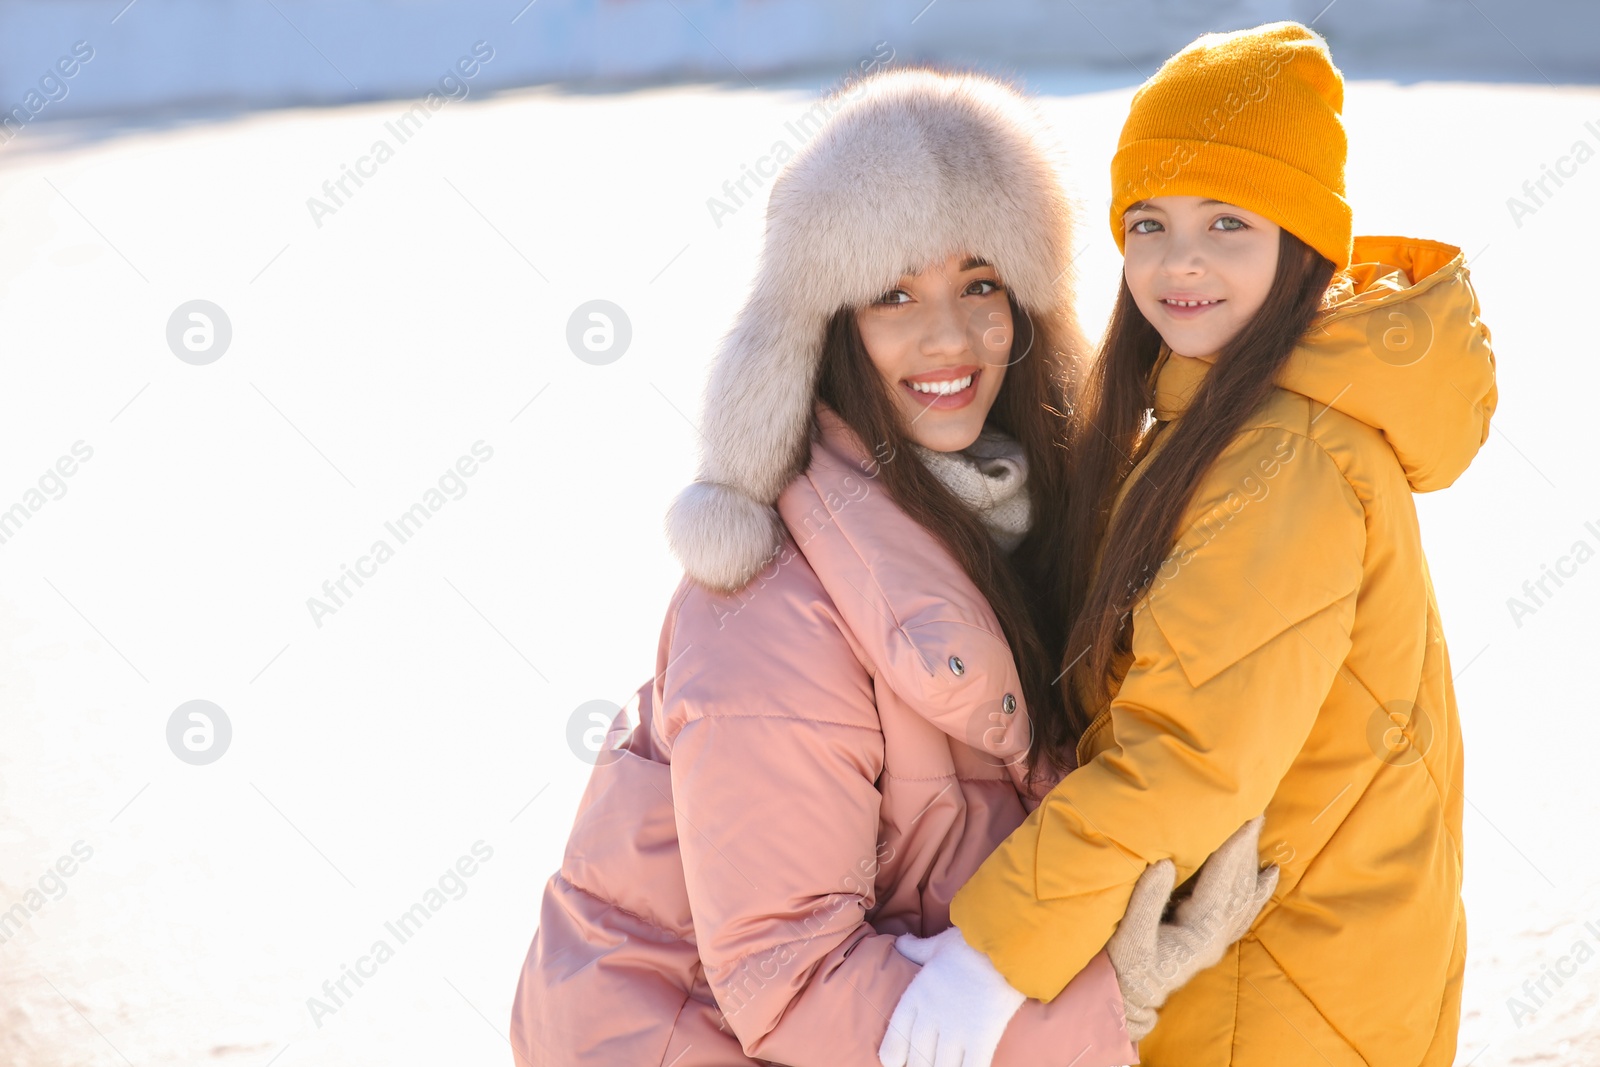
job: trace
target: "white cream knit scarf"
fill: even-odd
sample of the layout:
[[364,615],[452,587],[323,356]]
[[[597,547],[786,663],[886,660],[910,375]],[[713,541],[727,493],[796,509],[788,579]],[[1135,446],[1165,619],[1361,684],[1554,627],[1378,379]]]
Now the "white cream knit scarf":
[[958,452],[940,452],[913,442],[912,446],[931,471],[965,504],[974,510],[1004,552],[1011,553],[1027,534],[1032,519],[1030,497],[1025,488],[1028,470],[1026,456],[1019,441],[995,428],[985,428],[973,444]]

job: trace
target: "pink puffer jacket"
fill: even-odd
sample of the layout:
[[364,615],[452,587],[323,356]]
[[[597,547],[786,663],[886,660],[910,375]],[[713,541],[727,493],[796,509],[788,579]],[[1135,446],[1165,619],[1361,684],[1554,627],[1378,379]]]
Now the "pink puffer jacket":
[[[655,673],[630,702],[640,721],[619,747],[602,752],[583,797],[559,872],[550,879],[516,994],[510,1031],[519,1066],[720,1067],[762,1061],[804,1067],[872,1067],[890,1015],[918,966],[896,952],[895,934],[930,936],[948,928],[951,896],[1038,802],[1023,791],[1020,763],[1028,732],[1017,668],[991,607],[947,551],[873,483],[868,451],[835,413],[819,401],[809,469],[786,488],[777,506],[789,534],[779,555],[744,591],[723,597],[686,578],[669,603]],[[1054,1001],[1028,1001],[1008,1025],[994,1067],[1097,1067],[1138,1062],[1126,1035],[1115,974],[1102,951]]]

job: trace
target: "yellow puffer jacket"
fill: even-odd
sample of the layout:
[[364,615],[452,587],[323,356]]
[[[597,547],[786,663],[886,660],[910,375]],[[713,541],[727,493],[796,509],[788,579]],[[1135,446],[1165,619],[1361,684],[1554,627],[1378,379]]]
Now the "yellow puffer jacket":
[[[1184,880],[1244,821],[1265,811],[1261,859],[1281,865],[1280,886],[1244,940],[1171,997],[1139,1051],[1145,1065],[1449,1066],[1456,1046],[1466,934],[1462,902],[1462,749],[1450,667],[1411,493],[1444,488],[1462,474],[1486,438],[1497,397],[1490,340],[1459,249],[1432,241],[1358,237],[1347,287],[1292,354],[1270,399],[1214,463],[1189,507],[1175,549],[1135,608],[1131,652],[1115,666],[1126,674],[1078,745],[1078,764],[954,897],[951,918],[1019,990],[1048,1001],[1106,944],[1145,865],[1170,856]],[[1164,353],[1154,370],[1158,419],[1178,418],[1210,364]]]

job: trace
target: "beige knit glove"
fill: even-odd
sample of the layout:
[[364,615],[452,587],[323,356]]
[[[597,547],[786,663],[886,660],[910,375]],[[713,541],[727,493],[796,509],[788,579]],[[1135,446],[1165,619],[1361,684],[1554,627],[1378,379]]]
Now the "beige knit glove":
[[1159,921],[1175,884],[1175,867],[1167,858],[1149,866],[1136,883],[1126,912],[1106,947],[1122,992],[1129,1038],[1136,1043],[1149,1033],[1156,1023],[1156,1013],[1170,994],[1199,972],[1219,962],[1229,946],[1244,936],[1275,890],[1280,872],[1275,864],[1262,870],[1259,864],[1259,838],[1264,816],[1255,817],[1234,833],[1201,866],[1192,896],[1179,904],[1172,923]]

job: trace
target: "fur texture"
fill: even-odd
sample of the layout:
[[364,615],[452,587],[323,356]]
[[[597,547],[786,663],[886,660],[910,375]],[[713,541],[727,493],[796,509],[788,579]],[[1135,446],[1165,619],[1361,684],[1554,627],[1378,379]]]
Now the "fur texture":
[[987,258],[1027,314],[1052,320],[1056,338],[1079,343],[1072,298],[1071,247],[1074,213],[1060,183],[1058,150],[1034,107],[1010,86],[986,75],[901,67],[873,73],[833,95],[829,123],[788,162],[771,187],[762,253],[752,290],[716,355],[702,397],[702,447],[697,480],[678,495],[665,516],[668,542],[689,576],[720,592],[741,589],[779,549],[784,530],[773,506],[790,479],[804,470],[809,453],[808,429],[826,324],[837,308],[862,306],[893,286],[903,273],[958,252]]

